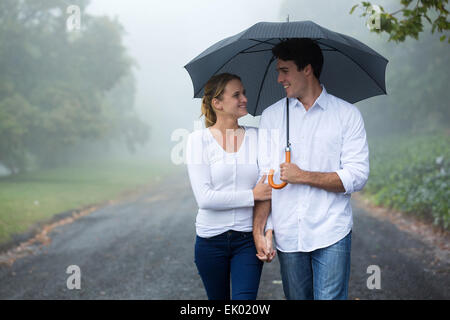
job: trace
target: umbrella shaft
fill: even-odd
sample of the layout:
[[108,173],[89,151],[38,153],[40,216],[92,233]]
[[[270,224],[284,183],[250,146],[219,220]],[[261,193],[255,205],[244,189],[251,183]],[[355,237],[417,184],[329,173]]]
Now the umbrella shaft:
[[287,122],[286,129],[287,127],[286,136],[286,148],[290,148],[289,137],[289,99],[290,98],[286,97],[286,124]]

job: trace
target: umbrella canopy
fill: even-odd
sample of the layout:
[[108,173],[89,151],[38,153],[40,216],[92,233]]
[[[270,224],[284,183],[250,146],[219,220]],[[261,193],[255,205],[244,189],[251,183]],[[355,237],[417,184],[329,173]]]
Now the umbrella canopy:
[[199,98],[203,96],[204,86],[211,76],[225,72],[237,74],[242,79],[248,100],[247,107],[249,113],[256,116],[261,114],[264,109],[285,96],[285,90],[277,81],[276,62],[270,49],[278,43],[289,38],[310,38],[316,41],[322,50],[324,61],[320,81],[326,88],[328,92],[351,103],[359,101],[377,95],[386,94],[385,77],[385,71],[388,60],[361,42],[349,36],[328,30],[310,21],[280,23],[260,22],[245,30],[240,33],[218,42],[207,49],[191,61],[185,67],[192,80],[194,88],[194,97]]

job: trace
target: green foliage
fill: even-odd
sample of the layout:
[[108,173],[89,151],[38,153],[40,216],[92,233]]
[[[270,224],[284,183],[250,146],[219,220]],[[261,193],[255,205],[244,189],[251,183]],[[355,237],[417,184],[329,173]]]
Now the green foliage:
[[[447,32],[450,28],[450,23],[447,19],[449,13],[445,7],[448,3],[448,0],[416,0],[413,9],[408,6],[414,1],[410,0],[400,0],[401,9],[391,13],[385,12],[384,8],[380,6],[381,13],[379,14],[380,20],[380,28],[372,28],[371,31],[377,33],[386,32],[389,36],[389,41],[402,42],[409,36],[417,40],[420,33],[423,32],[423,24],[424,20],[428,21],[432,28],[431,30],[433,34],[436,30],[440,33]],[[351,15],[357,7],[361,7],[363,11],[362,16],[371,16],[373,13],[372,9],[373,7],[372,3],[363,1],[361,4],[354,5],[350,11]],[[439,38],[443,42],[447,37],[450,44],[450,37],[444,34]],[[395,16],[399,14],[403,14],[400,19]]]
[[[24,170],[32,158],[39,167],[47,167],[65,162],[63,155],[87,142],[103,141],[124,139],[131,149],[137,144],[144,144],[148,135],[148,127],[139,120],[133,110],[134,80],[132,69],[134,64],[122,43],[124,30],[118,21],[103,17],[94,17],[85,12],[88,0],[73,0],[70,4],[79,6],[81,15],[81,30],[68,31],[66,26],[68,2],[64,0],[1,0],[0,8],[0,162],[5,165],[14,173]],[[128,104],[112,99],[112,91],[116,96],[124,96],[129,98]]]
[[367,184],[364,189],[365,193],[370,194],[375,204],[390,207],[394,209],[424,217],[432,218],[434,224],[439,225],[446,229],[450,228],[450,189],[449,185],[450,179],[450,135],[446,133],[436,133],[417,137],[405,136],[398,136],[389,140],[379,139],[370,141],[370,159],[371,173]]
[[36,108],[32,107],[20,94],[13,94],[0,101],[0,135],[1,139],[0,146],[0,160],[13,174],[25,169],[27,156],[25,152],[25,138],[29,133],[29,129],[33,124],[37,112]]
[[447,44],[437,41],[435,36],[424,34],[420,41],[409,39],[399,44],[391,44],[385,43],[381,51],[389,60],[386,72],[386,79],[387,95],[374,98],[358,103],[365,120],[368,136],[398,134],[404,132],[415,134],[440,128],[447,128],[450,121],[450,108],[447,107],[450,100],[450,92],[448,88],[450,77],[447,67],[450,63],[450,57]]

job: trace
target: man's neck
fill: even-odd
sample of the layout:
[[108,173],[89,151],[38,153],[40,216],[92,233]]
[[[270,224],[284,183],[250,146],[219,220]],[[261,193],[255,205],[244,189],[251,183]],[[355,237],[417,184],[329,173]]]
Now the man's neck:
[[312,107],[315,102],[322,92],[323,89],[319,82],[314,82],[312,85],[307,88],[305,94],[300,97],[296,97],[302,103],[306,110],[307,111]]

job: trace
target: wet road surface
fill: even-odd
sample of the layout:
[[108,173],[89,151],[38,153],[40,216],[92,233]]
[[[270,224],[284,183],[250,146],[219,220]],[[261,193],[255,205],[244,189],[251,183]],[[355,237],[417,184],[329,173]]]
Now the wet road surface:
[[[207,298],[194,263],[195,219],[197,208],[186,173],[179,173],[161,182],[158,186],[151,186],[143,192],[113,204],[105,205],[71,223],[55,228],[49,235],[51,243],[41,246],[32,246],[28,254],[15,260],[12,265],[0,263],[0,299],[186,299],[201,300]],[[349,291],[349,299],[450,299],[449,265],[436,259],[433,249],[423,242],[400,230],[391,223],[374,218],[360,204],[353,202],[354,226],[352,237],[352,261]],[[276,258],[272,263],[264,265],[258,298],[274,300],[284,299],[278,262]],[[65,272],[70,265],[77,265],[81,270],[80,289],[68,289],[67,280],[72,275]],[[371,275],[367,270],[370,265],[380,267],[381,289],[369,289],[366,282]]]

